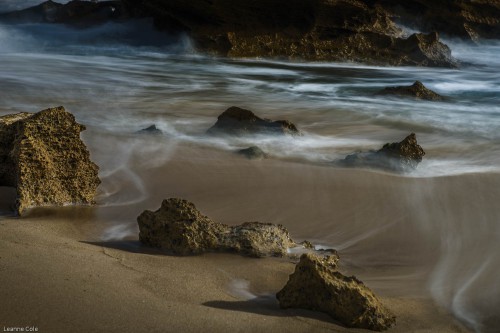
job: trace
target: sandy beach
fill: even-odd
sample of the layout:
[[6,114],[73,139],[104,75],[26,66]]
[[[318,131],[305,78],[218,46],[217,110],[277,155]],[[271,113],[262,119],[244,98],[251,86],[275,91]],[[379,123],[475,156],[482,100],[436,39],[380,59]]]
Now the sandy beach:
[[[429,281],[443,255],[438,240],[444,236],[437,226],[432,230],[432,220],[423,225],[428,216],[446,218],[458,227],[479,211],[499,214],[494,200],[500,193],[500,176],[492,174],[428,179],[408,178],[374,172],[295,163],[275,159],[251,161],[231,153],[190,145],[179,145],[165,164],[151,168],[143,163],[132,164],[131,169],[142,180],[149,197],[139,203],[103,204],[93,208],[75,207],[37,209],[21,219],[5,216],[1,218],[0,267],[1,300],[0,324],[6,327],[36,326],[42,332],[360,332],[340,326],[327,315],[304,310],[281,310],[274,296],[285,284],[295,265],[293,260],[282,258],[255,259],[218,253],[189,257],[172,256],[141,246],[137,236],[136,216],[145,209],[157,209],[163,197],[182,197],[193,201],[202,212],[217,221],[230,224],[252,221],[280,223],[287,227],[295,240],[307,239],[339,250],[342,271],[347,275],[354,274],[366,283],[398,317],[396,326],[389,332],[470,332],[446,308],[439,305],[429,291]],[[460,207],[478,193],[472,186],[480,187],[484,199],[467,209]],[[134,192],[131,187],[119,189],[123,196]],[[113,178],[103,178],[103,188],[111,185]],[[469,249],[464,255],[477,255],[476,249]],[[7,198],[9,192],[3,187],[2,197]],[[4,200],[1,211],[8,211]],[[446,210],[448,204],[456,209]]]

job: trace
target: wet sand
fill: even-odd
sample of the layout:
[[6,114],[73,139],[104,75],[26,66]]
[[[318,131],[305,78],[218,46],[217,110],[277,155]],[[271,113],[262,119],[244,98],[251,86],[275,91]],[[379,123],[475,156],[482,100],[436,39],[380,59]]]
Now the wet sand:
[[[252,221],[279,223],[287,227],[295,241],[305,239],[340,250],[341,270],[346,274],[354,274],[366,283],[398,317],[397,324],[390,332],[470,332],[447,308],[448,298],[432,292],[433,288],[444,288],[436,277],[436,269],[443,266],[445,276],[459,275],[464,279],[474,267],[465,265],[480,253],[488,254],[499,246],[485,237],[484,229],[500,215],[496,200],[500,194],[500,177],[494,174],[422,179],[408,178],[360,170],[352,170],[275,160],[250,161],[230,153],[182,143],[172,148],[170,156],[161,163],[148,163],[132,152],[128,169],[103,177],[99,207],[93,208],[37,209],[21,219],[5,216],[0,220],[0,300],[0,326],[37,326],[40,332],[303,332],[362,332],[337,325],[326,315],[304,310],[280,310],[273,295],[283,287],[294,268],[292,260],[275,258],[255,259],[226,254],[212,254],[190,257],[169,256],[141,246],[137,240],[136,216],[145,209],[157,209],[165,197],[180,197],[193,201],[202,212],[217,221],[230,224]],[[462,261],[460,268],[443,246],[443,238],[453,230],[470,233],[457,251]],[[93,157],[99,161],[104,150],[90,142]],[[5,212],[8,200],[2,200],[0,210]],[[449,286],[459,285],[457,281],[449,280]],[[469,242],[477,242],[476,248],[468,247]],[[465,229],[474,220],[475,228]]]

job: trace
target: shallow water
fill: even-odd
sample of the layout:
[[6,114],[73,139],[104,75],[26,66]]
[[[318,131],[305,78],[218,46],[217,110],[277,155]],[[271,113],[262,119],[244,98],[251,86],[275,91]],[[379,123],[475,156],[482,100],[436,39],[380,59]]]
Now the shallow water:
[[[150,30],[146,21],[129,25],[111,24],[84,31],[78,31],[55,25],[0,26],[0,115],[22,111],[35,112],[51,106],[63,105],[88,127],[83,137],[100,169],[99,207],[95,210],[78,210],[77,218],[63,209],[52,212],[84,221],[88,236],[105,241],[136,237],[135,217],[143,208],[156,209],[163,197],[183,196],[206,208],[214,219],[233,224],[255,219],[285,224],[293,234],[340,250],[347,269],[357,273],[374,269],[366,278],[378,288],[401,295],[426,291],[477,332],[493,332],[498,321],[500,286],[496,279],[499,272],[500,212],[496,203],[499,196],[500,146],[500,43],[475,47],[452,43],[455,56],[465,63],[460,69],[374,67],[355,64],[311,63],[247,59],[222,59],[194,54],[188,39],[169,39]],[[362,171],[355,177],[327,165],[353,151],[379,148],[385,142],[399,141],[413,131],[427,154],[416,171],[402,177]],[[305,133],[297,138],[214,139],[203,135],[220,113],[232,105],[249,108],[262,117],[291,120]],[[412,84],[416,79],[448,98],[445,102],[430,102],[377,97],[375,93],[387,86]],[[226,152],[258,144],[280,162],[259,162],[249,168]],[[137,136],[134,132],[154,123],[165,133],[161,136]]]

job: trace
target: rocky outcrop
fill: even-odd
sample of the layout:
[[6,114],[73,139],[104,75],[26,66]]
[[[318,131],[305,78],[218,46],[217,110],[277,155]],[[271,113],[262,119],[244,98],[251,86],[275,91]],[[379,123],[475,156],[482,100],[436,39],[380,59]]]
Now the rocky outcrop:
[[73,115],[69,113],[62,107],[45,109],[35,114],[29,113],[21,113],[0,117],[0,186],[15,187],[17,192],[16,198],[18,214],[22,214],[27,208],[38,206],[80,204],[93,204],[97,188],[100,183],[98,176],[98,167],[90,159],[89,152],[80,138],[80,132],[85,131],[85,126],[78,124]]
[[140,231],[139,238],[142,243],[149,246],[159,248],[180,255],[188,255],[219,251],[228,252],[235,252],[247,256],[255,257],[276,256],[285,256],[289,248],[296,246],[290,237],[288,232],[283,226],[256,222],[249,222],[236,226],[229,226],[215,222],[200,213],[196,208],[194,204],[185,200],[176,198],[171,198],[163,201],[161,207],[155,212],[145,210],[137,219]]
[[258,0],[250,2],[244,0],[228,1],[212,1],[194,0],[187,2],[179,0],[158,1],[146,0],[139,3],[132,0],[124,0],[131,11],[154,18],[156,27],[172,34],[182,32],[190,36],[198,50],[223,56],[238,57],[272,57],[318,61],[351,61],[378,64],[455,67],[456,63],[448,47],[439,41],[437,33],[416,34],[404,39],[402,30],[395,24],[394,15],[379,4],[371,1],[349,0],[338,1],[320,0],[305,1],[299,0]]
[[328,259],[321,258],[311,253],[302,254],[299,262],[284,288],[278,292],[276,296],[281,308],[300,308],[324,312],[328,314],[334,319],[349,327],[361,328],[379,331],[386,330],[395,323],[395,318],[381,303],[371,290],[354,276],[348,277],[338,272]]
[[288,134],[293,135],[300,135],[300,132],[294,124],[286,120],[281,120],[273,121],[261,118],[257,116],[251,111],[233,106],[229,108],[220,115],[219,116],[217,121],[207,132],[208,134],[217,135],[232,135],[236,136],[261,134],[278,135]]
[[248,148],[242,149],[237,151],[237,153],[249,159],[264,159],[268,157],[268,154],[263,151],[263,150],[256,146],[253,146]]
[[378,95],[389,95],[402,97],[406,97],[425,100],[436,101],[444,100],[444,97],[425,87],[420,81],[416,81],[413,85],[409,86],[404,86],[388,87],[379,92]]
[[361,167],[376,168],[399,172],[408,172],[414,170],[421,161],[425,153],[421,146],[417,142],[415,133],[412,133],[400,142],[390,143],[385,144],[382,148],[377,151],[362,152],[349,155],[343,160],[338,163],[342,166],[353,167]]

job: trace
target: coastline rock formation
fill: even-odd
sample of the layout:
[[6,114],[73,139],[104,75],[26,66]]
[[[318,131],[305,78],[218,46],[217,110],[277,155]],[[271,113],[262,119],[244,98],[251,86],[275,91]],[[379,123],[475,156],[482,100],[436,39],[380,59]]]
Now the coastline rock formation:
[[348,277],[336,271],[336,267],[331,265],[330,262],[311,253],[302,254],[299,262],[284,288],[278,292],[276,296],[279,301],[281,308],[300,308],[324,312],[348,327],[353,327],[381,331],[390,328],[395,322],[395,317],[382,305],[373,292],[354,276]]
[[444,99],[444,97],[427,88],[419,81],[415,81],[413,85],[409,86],[404,86],[388,87],[379,92],[378,95],[390,95],[404,97],[408,97],[418,99],[434,101],[439,101]]
[[414,170],[421,161],[425,153],[421,146],[417,142],[415,133],[412,133],[400,142],[390,143],[385,144],[382,148],[377,151],[362,152],[349,155],[343,160],[338,163],[342,166],[353,167],[367,167],[376,168],[399,172],[408,172]]
[[73,115],[68,112],[62,107],[57,107],[44,110],[34,114],[30,113],[20,113],[0,117],[0,186],[15,187],[17,192],[16,201],[17,214],[21,215],[27,208],[39,206],[79,204],[89,205],[95,203],[94,198],[100,181],[98,177],[98,166],[91,161],[89,152],[80,138],[80,132],[85,131],[85,126],[77,123]]
[[252,111],[232,106],[218,116],[218,120],[212,127],[207,130],[207,134],[218,135],[230,135],[237,136],[263,134],[276,134],[281,135],[285,134],[296,135],[300,135],[300,132],[294,124],[286,120],[282,120],[272,121],[267,119],[263,119],[255,115]]
[[419,33],[404,39],[402,30],[397,26],[391,13],[381,5],[371,1],[349,0],[340,1],[318,0],[307,1],[297,0],[258,0],[250,2],[244,0],[230,1],[214,1],[194,0],[187,2],[179,0],[158,1],[146,0],[139,4],[132,0],[124,0],[131,12],[154,18],[155,27],[171,34],[184,33],[190,37],[199,51],[230,57],[260,57],[298,59],[317,61],[347,61],[374,64],[455,67],[457,64],[448,47],[439,41],[438,34],[430,30],[428,34]]
[[251,147],[243,149],[237,151],[237,153],[244,156],[249,159],[264,159],[268,157],[268,154],[263,151],[263,150],[256,146],[251,146]]
[[289,248],[296,246],[288,232],[283,226],[256,222],[247,222],[237,226],[229,226],[213,221],[199,212],[193,203],[182,199],[172,198],[163,201],[161,207],[155,212],[146,210],[138,216],[137,221],[140,229],[139,238],[143,244],[169,251],[178,255],[191,255],[209,252],[235,252],[249,257],[285,256]]

